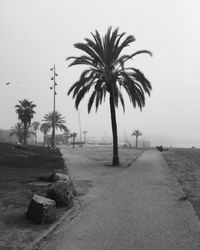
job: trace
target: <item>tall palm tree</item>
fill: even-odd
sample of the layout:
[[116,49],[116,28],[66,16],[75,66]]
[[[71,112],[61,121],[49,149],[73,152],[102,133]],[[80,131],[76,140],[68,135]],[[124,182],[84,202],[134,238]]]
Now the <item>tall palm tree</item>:
[[136,130],[134,131],[133,131],[131,135],[136,137],[136,149],[138,146],[138,137],[143,135],[142,132],[138,131],[140,130]]
[[[52,111],[45,115],[43,121],[45,122],[41,124],[40,130],[47,133],[52,129],[52,132],[51,145],[53,148],[53,130],[54,116],[54,112]],[[65,132],[69,132],[68,128],[63,124],[66,123],[64,116],[63,118],[62,115],[62,114],[56,111],[55,112],[55,129],[60,129],[61,131],[64,130]]]
[[136,40],[131,34],[122,40],[125,34],[126,33],[119,33],[118,28],[113,31],[111,27],[109,27],[104,37],[101,37],[98,31],[92,34],[93,40],[86,38],[84,43],[76,43],[74,47],[84,52],[84,55],[76,57],[68,57],[67,60],[71,59],[73,60],[69,66],[78,65],[85,65],[89,67],[80,75],[80,79],[72,85],[68,92],[68,96],[73,91],[73,98],[75,98],[75,107],[78,109],[80,102],[88,91],[92,89],[92,92],[88,102],[88,111],[89,113],[94,102],[97,111],[98,107],[105,99],[107,92],[109,95],[109,99],[113,139],[113,165],[119,165],[118,148],[117,123],[116,122],[116,112],[115,107],[118,107],[119,100],[121,103],[124,111],[125,111],[125,107],[121,89],[123,87],[127,93],[134,107],[138,106],[141,110],[145,105],[145,92],[149,95],[152,88],[150,83],[139,69],[131,67],[125,67],[125,63],[138,54],[146,53],[152,55],[150,51],[144,50],[140,50],[132,54],[128,55],[127,54],[121,55],[122,50]]
[[36,144],[37,142],[37,130],[39,129],[40,123],[36,121],[35,121],[33,122],[32,123],[32,127],[34,131],[35,141]]
[[27,144],[28,128],[28,127],[31,123],[31,121],[35,113],[34,108],[37,106],[31,101],[26,100],[28,99],[24,99],[18,102],[20,103],[16,105],[15,104],[16,112],[18,115],[18,119],[21,120],[22,125],[23,123],[24,133],[24,142],[25,146]]

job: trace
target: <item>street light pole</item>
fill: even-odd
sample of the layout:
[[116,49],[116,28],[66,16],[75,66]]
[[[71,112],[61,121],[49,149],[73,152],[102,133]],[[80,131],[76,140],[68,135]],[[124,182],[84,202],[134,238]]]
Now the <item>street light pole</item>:
[[89,132],[87,131],[83,131],[84,137],[84,144],[86,144],[86,134]]
[[53,89],[53,120],[52,133],[51,146],[54,152],[55,150],[55,102],[56,88],[57,84],[55,80],[55,79],[58,74],[56,74],[55,69],[55,63],[53,67],[54,68],[52,68],[49,70],[53,71],[53,77],[50,79],[53,80],[53,87],[50,87],[50,89]]
[[82,136],[81,123],[80,115],[80,111],[78,110],[79,126],[80,134],[80,146],[82,143]]

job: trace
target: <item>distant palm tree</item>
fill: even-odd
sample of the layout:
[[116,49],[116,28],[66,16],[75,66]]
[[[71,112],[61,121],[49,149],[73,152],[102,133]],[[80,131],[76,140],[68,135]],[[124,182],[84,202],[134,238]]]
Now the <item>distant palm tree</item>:
[[[24,138],[24,128],[23,124],[19,122],[20,123],[15,124],[14,127],[13,126],[10,130],[9,136],[11,136],[15,135],[18,139],[19,142],[22,143]],[[31,126],[29,124],[27,127],[27,139],[29,136],[30,135],[35,133],[31,130]]]
[[[45,131],[47,134],[52,128],[52,132],[51,145],[53,148],[53,130],[54,114],[53,112],[49,112],[49,113],[45,115],[43,120],[44,122],[43,124],[42,122],[40,129],[41,131]],[[67,127],[63,124],[66,123],[64,116],[63,118],[62,115],[62,114],[56,111],[55,112],[55,129],[60,129],[62,131],[63,129],[66,133],[67,132],[69,131]]]
[[77,133],[73,132],[74,133],[71,133],[70,137],[74,138],[73,139],[73,148],[75,148],[75,140],[77,136]]
[[40,130],[43,134],[44,135],[43,138],[43,145],[45,145],[45,135],[46,135],[48,131],[47,127],[43,126],[42,127],[41,125]]
[[140,130],[136,130],[134,131],[133,131],[131,135],[136,137],[136,149],[138,146],[138,137],[143,135],[142,132],[138,131]]
[[13,135],[17,137],[19,142],[22,143],[23,139],[23,136],[24,132],[22,127],[22,123],[18,122],[18,123],[14,125],[15,126],[11,128],[10,131],[9,136],[13,136]]
[[15,104],[16,112],[18,115],[18,119],[21,120],[22,125],[23,123],[24,135],[24,143],[26,146],[27,142],[28,132],[28,127],[31,123],[31,119],[32,119],[35,113],[34,108],[37,106],[31,101],[26,100],[28,99],[24,99],[18,102],[20,103],[16,105]]
[[37,130],[39,130],[40,123],[36,121],[35,121],[33,122],[32,123],[32,127],[34,131],[35,141],[36,144],[37,142]]
[[112,165],[119,165],[118,148],[117,123],[116,122],[116,112],[115,107],[118,107],[119,100],[121,103],[124,111],[125,111],[125,107],[121,89],[123,87],[127,93],[134,107],[138,106],[141,110],[145,105],[145,92],[150,96],[151,85],[142,72],[136,68],[130,67],[125,67],[126,62],[139,54],[145,53],[152,55],[150,51],[145,50],[141,50],[129,55],[121,55],[122,50],[136,40],[132,35],[127,36],[122,42],[122,38],[126,33],[119,33],[118,28],[112,31],[112,28],[108,28],[106,35],[102,38],[97,30],[94,35],[92,32],[93,40],[85,38],[85,43],[76,43],[74,47],[86,53],[85,55],[66,58],[74,61],[68,66],[79,65],[84,65],[88,66],[88,69],[84,70],[79,79],[76,83],[72,85],[68,92],[68,96],[73,91],[73,98],[75,98],[75,107],[77,108],[87,92],[92,89],[92,92],[88,104],[88,111],[89,113],[94,102],[96,110],[105,98],[107,93],[109,94],[109,99],[111,119],[113,138],[113,158]]

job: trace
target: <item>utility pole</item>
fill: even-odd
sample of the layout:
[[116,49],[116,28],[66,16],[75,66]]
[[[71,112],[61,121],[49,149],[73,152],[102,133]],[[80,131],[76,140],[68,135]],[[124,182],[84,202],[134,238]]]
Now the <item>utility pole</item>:
[[79,123],[80,137],[80,146],[82,143],[82,137],[81,124],[80,113],[79,109],[78,112]]
[[86,144],[86,134],[89,132],[87,131],[83,131],[84,137],[84,144]]
[[56,88],[57,84],[55,80],[56,76],[58,76],[58,75],[55,71],[55,63],[54,66],[49,70],[53,71],[53,77],[51,77],[51,80],[53,80],[53,86],[50,87],[51,90],[53,90],[53,116],[52,131],[51,146],[54,152],[55,150],[55,95],[57,94],[56,92]]

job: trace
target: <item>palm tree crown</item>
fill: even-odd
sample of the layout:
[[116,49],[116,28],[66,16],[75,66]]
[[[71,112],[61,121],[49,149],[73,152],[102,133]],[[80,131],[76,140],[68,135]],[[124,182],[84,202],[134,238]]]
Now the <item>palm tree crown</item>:
[[37,131],[39,129],[40,123],[41,122],[34,121],[33,123],[32,121],[32,126],[34,131]]
[[35,113],[34,108],[37,106],[31,101],[26,100],[28,99],[24,99],[20,101],[19,100],[19,104],[15,105],[16,111],[18,115],[19,120],[21,120],[23,124],[24,123],[29,124],[30,126],[31,120],[33,117]]
[[[49,113],[45,115],[43,121],[45,122],[41,124],[40,130],[44,132],[45,131],[47,133],[53,128],[54,114],[53,112],[49,112]],[[63,124],[66,123],[65,119],[66,118],[62,117],[62,114],[56,111],[55,112],[55,127],[56,129],[60,129],[62,131],[63,129],[66,133],[67,132],[69,131],[67,127]]]
[[92,34],[94,41],[85,38],[86,43],[76,43],[74,46],[88,54],[78,57],[69,57],[66,59],[73,59],[73,62],[68,66],[83,64],[91,67],[84,71],[81,75],[79,80],[69,89],[68,94],[70,94],[73,90],[73,98],[76,97],[75,104],[77,109],[80,102],[88,91],[93,87],[93,91],[88,103],[88,111],[90,112],[92,105],[95,100],[96,110],[105,97],[107,92],[113,92],[115,105],[118,106],[119,98],[124,109],[125,107],[123,98],[120,90],[123,86],[135,108],[137,104],[141,109],[145,104],[144,91],[150,96],[151,85],[142,72],[135,68],[125,67],[125,63],[138,54],[145,53],[152,55],[150,51],[145,50],[141,50],[129,55],[124,55],[120,56],[121,51],[131,43],[135,41],[134,36],[128,36],[120,45],[120,42],[125,33],[119,34],[116,28],[111,34],[111,28],[109,28],[104,38],[101,38],[97,30],[95,34]]
[[138,137],[143,135],[142,132],[141,132],[138,130],[134,130],[131,135],[136,137],[136,149],[138,146]]
[[24,128],[24,144],[26,144],[27,134],[27,127],[31,124],[31,120],[33,117],[35,113],[34,108],[37,106],[31,101],[26,100],[28,99],[24,99],[18,102],[20,103],[16,105],[15,104],[16,112],[18,115],[18,119],[21,120],[22,123]]
[[136,130],[132,132],[132,136],[136,136],[137,137],[143,135],[142,132],[138,131],[140,130]]
[[109,28],[105,36],[102,38],[98,32],[92,33],[93,40],[86,38],[84,43],[77,43],[73,46],[86,54],[78,57],[70,57],[66,58],[73,60],[69,66],[78,65],[86,65],[88,67],[81,75],[79,80],[71,86],[68,92],[68,95],[73,92],[73,98],[75,98],[75,106],[77,109],[81,101],[89,90],[93,90],[88,102],[88,112],[90,112],[92,106],[94,103],[97,111],[98,107],[106,97],[106,93],[109,93],[112,128],[113,132],[113,150],[114,154],[113,159],[113,165],[119,165],[117,145],[117,130],[115,109],[120,101],[124,111],[125,107],[124,100],[122,95],[121,88],[123,87],[127,93],[134,107],[138,106],[141,110],[145,105],[145,92],[149,95],[152,88],[150,83],[139,69],[132,67],[125,67],[125,63],[138,54],[146,53],[152,55],[150,51],[146,50],[140,50],[130,55],[121,55],[122,50],[136,40],[131,34],[124,39],[125,33],[120,34],[118,28],[113,31]]

